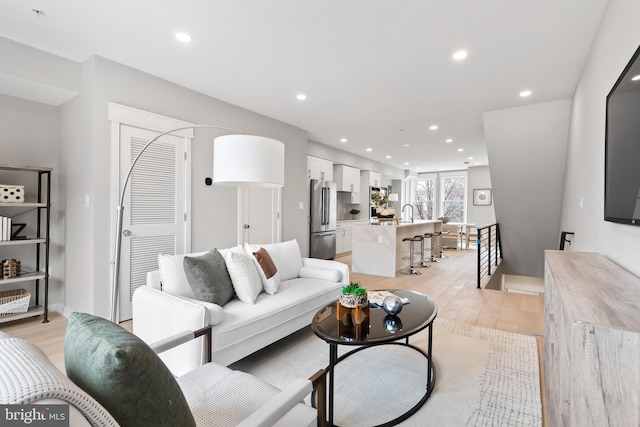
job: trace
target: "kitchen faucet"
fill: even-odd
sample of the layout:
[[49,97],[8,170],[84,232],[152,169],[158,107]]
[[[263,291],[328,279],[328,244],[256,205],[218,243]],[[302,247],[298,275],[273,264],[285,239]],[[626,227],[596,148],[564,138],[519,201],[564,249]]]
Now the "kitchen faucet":
[[411,209],[411,215],[410,219],[412,223],[414,221],[413,212],[414,214],[414,209],[412,205],[408,203],[404,205],[401,210],[403,217],[404,215],[405,206],[406,207],[410,207]]

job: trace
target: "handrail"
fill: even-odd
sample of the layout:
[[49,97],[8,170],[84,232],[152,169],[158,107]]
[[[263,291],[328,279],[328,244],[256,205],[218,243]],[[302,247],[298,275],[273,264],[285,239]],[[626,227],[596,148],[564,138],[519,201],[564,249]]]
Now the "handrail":
[[492,265],[496,267],[499,265],[498,259],[503,259],[502,254],[499,227],[497,223],[477,228],[477,284],[477,288],[481,288],[481,279],[486,276],[491,274],[491,269]]
[[565,249],[565,245],[567,242],[570,246],[572,244],[572,240],[567,237],[570,236],[574,236],[575,233],[573,232],[561,231],[559,250],[564,251]]

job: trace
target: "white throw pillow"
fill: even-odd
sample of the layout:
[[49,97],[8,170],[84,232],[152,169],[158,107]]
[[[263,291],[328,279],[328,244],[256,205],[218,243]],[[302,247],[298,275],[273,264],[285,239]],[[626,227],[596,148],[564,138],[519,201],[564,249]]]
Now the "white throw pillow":
[[185,274],[183,264],[183,260],[185,256],[201,256],[207,252],[199,252],[190,254],[179,254],[175,255],[163,254],[158,254],[158,263],[162,285],[162,290],[170,294],[195,299],[195,296]]
[[280,275],[281,281],[293,279],[299,277],[299,271],[303,264],[300,249],[297,241],[294,239],[286,242],[267,244],[253,244],[249,245],[253,251],[257,251],[260,247],[264,247],[271,257]]
[[254,304],[263,287],[261,279],[252,259],[246,254],[242,247],[238,247],[240,250],[233,249],[225,255],[225,262],[235,290],[237,297],[242,301],[249,304]]
[[[258,272],[265,292],[270,295],[275,295],[280,285],[281,279],[279,271],[275,271],[277,272],[271,277],[267,279],[265,272],[259,262],[257,258],[253,253],[256,252],[261,248],[259,248],[254,251],[252,247],[246,242],[244,249],[247,254],[253,261],[256,268]],[[275,264],[275,261],[272,262]]]

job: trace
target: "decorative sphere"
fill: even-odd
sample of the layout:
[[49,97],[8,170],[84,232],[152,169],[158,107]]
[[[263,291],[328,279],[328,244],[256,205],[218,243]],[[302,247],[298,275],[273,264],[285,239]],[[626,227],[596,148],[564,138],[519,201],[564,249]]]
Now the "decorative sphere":
[[385,297],[383,301],[382,306],[385,312],[389,314],[394,315],[398,314],[402,310],[403,304],[401,298],[395,295],[392,295]]
[[387,315],[384,319],[384,324],[385,330],[386,330],[391,333],[393,333],[397,332],[401,330],[403,326],[400,318],[394,315]]

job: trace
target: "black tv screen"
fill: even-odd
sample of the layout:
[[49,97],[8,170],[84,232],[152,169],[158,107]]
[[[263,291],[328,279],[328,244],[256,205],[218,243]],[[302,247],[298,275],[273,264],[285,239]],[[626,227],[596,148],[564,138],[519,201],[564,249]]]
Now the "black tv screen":
[[605,177],[604,220],[612,222],[636,225],[640,225],[640,68],[639,47],[607,96],[606,109],[605,162]]

